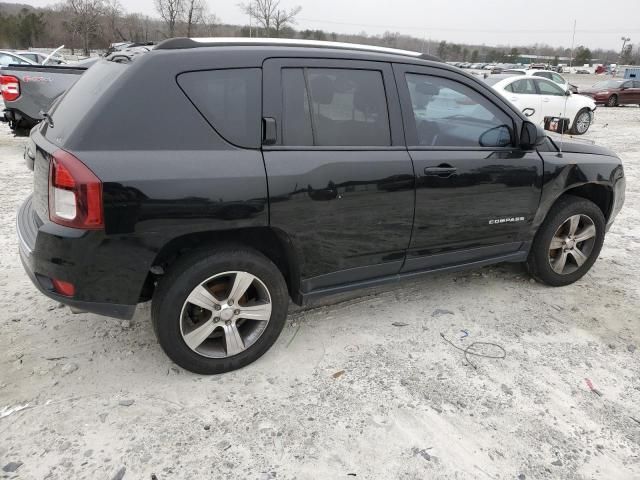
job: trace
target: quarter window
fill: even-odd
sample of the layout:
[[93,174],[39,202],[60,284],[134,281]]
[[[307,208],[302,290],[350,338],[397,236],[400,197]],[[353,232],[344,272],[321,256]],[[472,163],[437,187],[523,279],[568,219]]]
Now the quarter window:
[[385,91],[381,72],[368,70],[332,69],[308,68],[285,68],[283,72],[283,141],[285,145],[346,146],[387,146],[391,144],[390,130]]
[[472,147],[503,147],[511,144],[511,119],[485,97],[465,85],[455,81],[439,77],[416,74],[406,74],[406,80],[410,95],[415,123],[418,146]]
[[234,69],[201,71],[184,73],[178,76],[178,83],[185,93],[196,107],[219,134],[232,144],[248,148],[259,148],[261,141],[261,69],[257,68]]

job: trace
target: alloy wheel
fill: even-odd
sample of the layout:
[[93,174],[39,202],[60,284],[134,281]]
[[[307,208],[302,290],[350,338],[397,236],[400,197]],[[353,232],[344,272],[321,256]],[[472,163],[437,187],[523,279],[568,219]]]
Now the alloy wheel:
[[180,318],[180,330],[184,341],[189,348],[200,355],[210,358],[225,358],[240,354],[256,342],[263,334],[271,317],[272,307],[271,297],[266,285],[257,277],[245,271],[231,271],[218,274],[209,278],[192,290],[183,305]]
[[577,117],[576,122],[576,131],[580,134],[584,134],[589,128],[591,121],[591,112],[583,112]]
[[589,258],[594,248],[596,237],[596,227],[592,219],[588,215],[578,214],[570,217],[562,223],[555,233],[551,241],[549,248],[549,263],[554,272],[561,275],[566,275],[574,272],[580,268]]

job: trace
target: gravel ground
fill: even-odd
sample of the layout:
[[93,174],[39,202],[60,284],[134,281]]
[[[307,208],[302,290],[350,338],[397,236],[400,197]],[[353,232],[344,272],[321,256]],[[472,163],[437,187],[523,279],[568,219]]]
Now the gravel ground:
[[[294,309],[276,345],[259,361],[239,371],[212,377],[195,376],[174,366],[157,346],[150,323],[148,305],[141,305],[131,323],[86,314],[75,315],[35,291],[19,263],[14,225],[16,208],[31,189],[31,176],[20,157],[24,139],[13,138],[4,124],[0,129],[0,478],[49,479],[175,479],[422,479],[427,478],[558,479],[640,479],[640,333],[637,326],[640,307],[640,189],[636,182],[640,176],[640,110],[636,107],[599,109],[594,126],[584,138],[612,148],[624,159],[627,178],[627,201],[592,271],[575,285],[556,290],[531,282],[519,265],[501,265],[465,273],[435,275],[386,290],[371,290],[305,311]],[[441,333],[462,349],[475,341],[493,342],[505,348],[505,359],[470,358],[476,368],[441,337]],[[576,76],[583,85],[593,79]],[[589,390],[587,378],[599,393]]]

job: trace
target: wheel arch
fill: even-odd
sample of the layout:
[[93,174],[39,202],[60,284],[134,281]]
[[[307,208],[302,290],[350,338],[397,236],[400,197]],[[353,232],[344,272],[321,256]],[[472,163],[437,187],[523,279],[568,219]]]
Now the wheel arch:
[[611,186],[606,185],[599,183],[586,183],[581,185],[570,187],[563,191],[561,195],[554,201],[554,205],[561,198],[568,195],[579,197],[589,200],[596,204],[602,212],[607,222],[610,216],[613,204],[613,190]]
[[191,233],[174,238],[165,244],[158,252],[153,260],[151,269],[145,281],[141,296],[141,302],[152,298],[157,277],[163,274],[176,260],[184,255],[196,250],[214,249],[226,246],[244,246],[258,251],[267,257],[278,267],[286,281],[289,294],[293,301],[299,304],[300,275],[298,264],[291,240],[286,233],[278,229],[270,227],[251,227],[239,229]]

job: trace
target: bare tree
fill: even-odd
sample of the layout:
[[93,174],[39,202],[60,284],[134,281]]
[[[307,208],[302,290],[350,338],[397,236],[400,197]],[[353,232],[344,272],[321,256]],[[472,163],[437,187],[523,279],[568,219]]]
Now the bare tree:
[[67,0],[65,7],[70,16],[70,20],[67,25],[74,35],[79,35],[82,40],[85,55],[89,55],[91,37],[97,35],[100,30],[100,21],[105,9],[103,0]]
[[202,24],[206,23],[206,6],[203,0],[187,0],[186,13],[187,37],[191,37],[194,25]]
[[201,26],[201,30],[203,35],[208,36],[212,36],[216,33],[216,29],[220,22],[219,18],[214,14],[205,15],[205,16]]
[[271,36],[273,30],[278,36],[281,30],[291,24],[295,23],[295,16],[301,11],[301,7],[298,6],[288,10],[280,8],[280,0],[252,0],[248,3],[239,5],[243,12],[247,14],[259,24],[263,29],[267,37]]
[[110,44],[118,40],[123,41],[125,39],[119,28],[119,23],[121,22],[123,14],[123,9],[119,0],[106,0],[105,7],[105,12],[107,28],[106,29]]
[[299,14],[302,9],[302,6],[296,6],[289,10],[281,9],[277,9],[273,18],[273,23],[276,37],[279,37],[282,30],[296,23],[295,17]]
[[169,37],[175,36],[176,24],[178,20],[182,17],[185,7],[185,0],[155,0],[155,5],[156,9],[167,26]]

